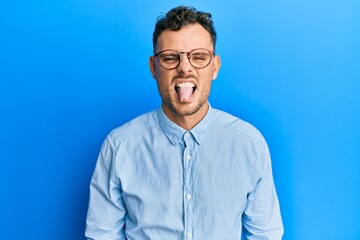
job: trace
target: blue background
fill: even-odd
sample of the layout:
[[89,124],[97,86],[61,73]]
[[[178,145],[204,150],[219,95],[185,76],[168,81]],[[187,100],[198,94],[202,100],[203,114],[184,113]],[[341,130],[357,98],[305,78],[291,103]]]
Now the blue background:
[[218,78],[212,85],[211,106],[225,110],[254,124],[266,137],[272,153],[274,176],[280,201],[285,228],[284,240],[341,239],[359,239],[360,231],[360,2],[356,0],[249,1],[175,1],[51,0],[19,1],[3,0],[0,4],[0,181],[0,229],[1,239],[83,239],[88,199],[88,186],[102,142],[110,130],[138,115],[158,107],[160,102],[155,83],[148,70],[148,58],[152,53],[152,33],[157,15],[179,4],[192,5],[201,10],[212,12],[218,34],[217,52],[222,58],[222,66]]

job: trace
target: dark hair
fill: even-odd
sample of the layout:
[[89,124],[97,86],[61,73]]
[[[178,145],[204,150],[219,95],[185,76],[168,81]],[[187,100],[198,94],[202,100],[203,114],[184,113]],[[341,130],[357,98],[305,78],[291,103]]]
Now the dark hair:
[[199,11],[192,7],[179,6],[172,9],[165,15],[161,15],[156,22],[155,29],[153,33],[153,43],[154,53],[157,43],[158,39],[162,32],[169,29],[169,30],[176,31],[189,24],[193,24],[197,23],[199,24],[210,33],[213,43],[215,49],[216,38],[216,34],[213,21],[210,13]]

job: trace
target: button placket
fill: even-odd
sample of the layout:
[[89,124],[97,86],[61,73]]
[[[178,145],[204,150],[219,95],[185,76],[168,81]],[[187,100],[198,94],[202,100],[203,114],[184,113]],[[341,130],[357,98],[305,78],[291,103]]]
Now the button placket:
[[183,153],[184,176],[184,187],[183,191],[184,195],[184,211],[185,217],[184,215],[185,227],[184,231],[187,240],[188,239],[192,239],[193,237],[193,208],[192,197],[193,199],[192,192],[191,180],[192,172],[192,165],[193,161],[191,161],[193,157],[193,153],[192,153],[194,145],[194,140],[190,132],[186,132],[183,138],[185,147]]

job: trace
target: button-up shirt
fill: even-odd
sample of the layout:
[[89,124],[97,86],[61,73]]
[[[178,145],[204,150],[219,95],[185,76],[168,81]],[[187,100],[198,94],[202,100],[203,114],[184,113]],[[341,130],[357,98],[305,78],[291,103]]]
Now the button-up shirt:
[[278,200],[273,180],[270,157],[267,145],[262,136],[253,126],[229,114],[210,107],[208,113],[193,129],[186,131],[168,119],[161,108],[136,118],[111,132],[104,141],[90,185],[90,198],[86,226],[86,238],[96,240],[148,240],[222,240],[259,239],[282,239],[283,229]]

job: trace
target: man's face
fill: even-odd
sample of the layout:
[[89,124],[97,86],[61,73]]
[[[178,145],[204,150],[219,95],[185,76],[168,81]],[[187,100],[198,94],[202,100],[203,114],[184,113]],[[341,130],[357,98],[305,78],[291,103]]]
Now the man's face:
[[[154,78],[157,82],[159,92],[162,99],[162,103],[164,111],[171,119],[186,116],[190,116],[201,112],[206,113],[208,105],[206,104],[210,93],[211,83],[217,76],[220,66],[220,60],[219,56],[215,56],[207,67],[201,69],[197,69],[192,66],[189,61],[186,54],[183,54],[179,66],[171,70],[167,70],[160,66],[156,58],[152,56],[149,62],[151,72]],[[180,52],[189,52],[194,49],[201,48],[214,51],[213,43],[209,32],[204,29],[200,24],[191,24],[183,27],[178,31],[165,30],[159,37],[155,51],[156,53],[167,49],[171,49]]]

